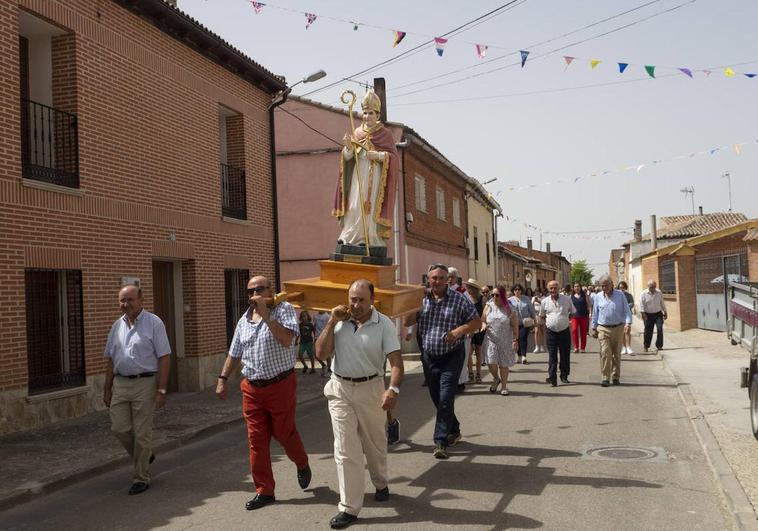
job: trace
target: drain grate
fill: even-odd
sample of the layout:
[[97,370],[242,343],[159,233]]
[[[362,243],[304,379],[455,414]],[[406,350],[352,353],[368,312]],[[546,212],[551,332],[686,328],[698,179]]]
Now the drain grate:
[[661,448],[651,447],[610,446],[593,446],[585,446],[582,450],[583,457],[589,459],[593,459],[615,461],[637,461],[660,462],[667,462],[667,456],[665,450]]

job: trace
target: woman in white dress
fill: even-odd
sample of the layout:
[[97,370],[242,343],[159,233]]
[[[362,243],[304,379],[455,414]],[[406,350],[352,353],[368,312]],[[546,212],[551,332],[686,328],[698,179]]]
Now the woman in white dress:
[[492,298],[485,307],[482,320],[485,336],[481,351],[488,365],[489,370],[493,377],[493,381],[489,389],[491,393],[497,392],[498,386],[502,383],[501,395],[508,396],[507,382],[510,368],[516,363],[516,352],[518,348],[518,341],[519,321],[516,312],[512,310],[506,295],[506,291],[503,286],[499,286],[492,291]]

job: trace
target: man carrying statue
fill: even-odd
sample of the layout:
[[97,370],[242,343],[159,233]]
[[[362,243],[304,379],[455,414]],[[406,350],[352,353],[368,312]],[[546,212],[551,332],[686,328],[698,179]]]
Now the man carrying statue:
[[[346,134],[343,138],[344,147],[342,151],[340,173],[336,190],[332,215],[338,218],[341,228],[338,244],[342,246],[354,246],[385,247],[391,233],[399,160],[392,133],[380,122],[381,100],[373,91],[368,91],[362,100],[363,122],[359,127],[355,128],[352,135]],[[348,91],[342,95],[352,95],[354,101],[355,95]],[[349,106],[352,119],[352,101]]]

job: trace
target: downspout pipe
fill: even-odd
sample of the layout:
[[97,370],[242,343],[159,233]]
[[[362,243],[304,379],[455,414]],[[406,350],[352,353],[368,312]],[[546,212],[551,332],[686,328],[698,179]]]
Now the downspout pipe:
[[270,159],[272,184],[273,206],[272,219],[274,242],[274,260],[275,288],[277,293],[281,291],[280,250],[278,211],[277,169],[276,164],[275,127],[275,109],[285,103],[291,91],[290,86],[275,95],[268,107],[269,118],[270,148]]

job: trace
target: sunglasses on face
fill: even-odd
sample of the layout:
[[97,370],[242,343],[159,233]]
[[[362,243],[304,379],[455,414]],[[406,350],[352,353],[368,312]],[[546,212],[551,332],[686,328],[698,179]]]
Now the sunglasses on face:
[[247,294],[250,295],[262,293],[264,291],[268,289],[268,287],[262,286],[257,286],[259,287],[249,288],[247,290]]

